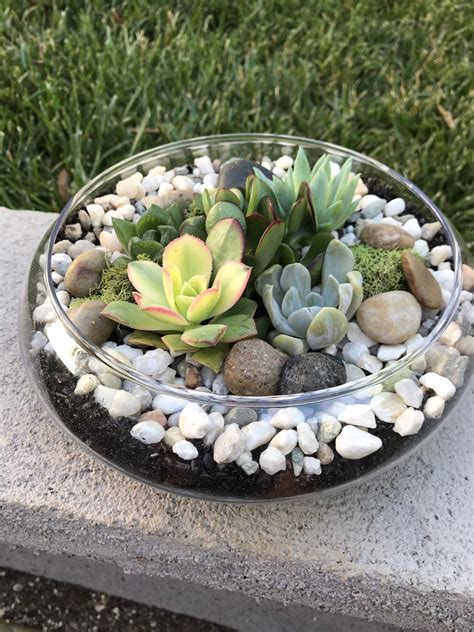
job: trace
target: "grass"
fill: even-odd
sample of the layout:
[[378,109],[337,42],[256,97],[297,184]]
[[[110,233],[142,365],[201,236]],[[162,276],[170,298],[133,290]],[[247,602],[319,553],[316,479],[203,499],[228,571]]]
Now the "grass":
[[469,41],[473,36],[474,16],[470,0],[402,0],[394,2],[340,0],[335,3],[309,3],[299,0],[180,1],[140,0],[42,1],[2,0],[0,8],[0,205],[58,211],[69,194],[109,165],[137,151],[180,138],[235,131],[271,131],[306,135],[348,146],[383,160],[416,182],[440,205],[470,242],[474,241],[474,200],[472,176],[473,88],[470,79]]

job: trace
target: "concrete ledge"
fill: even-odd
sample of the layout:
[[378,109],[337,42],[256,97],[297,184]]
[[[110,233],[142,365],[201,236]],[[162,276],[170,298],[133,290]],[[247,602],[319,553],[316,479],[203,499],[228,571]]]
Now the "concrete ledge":
[[93,459],[68,440],[40,406],[21,366],[16,338],[17,298],[35,246],[54,217],[42,213],[1,211],[3,301],[0,305],[0,324],[2,337],[0,447],[0,564],[37,572],[219,622],[238,629],[290,630],[305,623],[325,629],[382,630],[398,629],[468,630],[474,614],[471,585],[473,567],[472,520],[473,475],[472,392],[458,407],[448,425],[410,459],[372,481],[333,497],[262,506],[225,506],[162,494],[128,479]]

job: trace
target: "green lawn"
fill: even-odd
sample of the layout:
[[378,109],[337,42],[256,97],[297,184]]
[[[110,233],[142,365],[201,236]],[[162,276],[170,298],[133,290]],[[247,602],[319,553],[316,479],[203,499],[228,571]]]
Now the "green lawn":
[[473,147],[473,88],[470,75],[469,40],[473,39],[474,14],[470,0],[428,0],[311,2],[287,0],[180,1],[140,0],[41,1],[1,0],[0,5],[0,206],[58,211],[69,193],[106,167],[134,152],[172,140],[204,134],[237,131],[271,131],[306,135],[345,145],[378,158],[410,177],[433,198],[472,242],[474,238]]

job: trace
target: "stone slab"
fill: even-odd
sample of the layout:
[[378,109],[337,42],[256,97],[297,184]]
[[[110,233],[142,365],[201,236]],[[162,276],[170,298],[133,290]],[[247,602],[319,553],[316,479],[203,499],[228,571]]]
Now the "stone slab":
[[[36,560],[42,573],[48,574],[46,560],[55,559],[53,575],[92,586],[100,573],[84,574],[84,563],[110,569],[108,591],[116,593],[146,577],[149,589],[142,601],[169,608],[171,599],[159,586],[189,586],[188,598],[174,601],[177,611],[193,603],[193,594],[226,595],[222,607],[211,608],[213,620],[241,629],[255,629],[245,611],[246,599],[268,605],[285,604],[287,613],[312,612],[312,621],[321,623],[321,612],[347,622],[341,629],[364,629],[348,623],[354,619],[376,622],[380,629],[470,630],[473,614],[472,586],[473,556],[473,395],[464,398],[446,426],[411,458],[367,483],[333,496],[267,505],[225,505],[183,498],[159,492],[127,478],[90,457],[64,435],[42,408],[26,378],[20,359],[16,331],[17,299],[36,245],[54,217],[40,212],[0,210],[2,300],[0,304],[1,349],[0,488],[0,559],[23,568]],[[244,605],[241,618],[225,603],[238,603],[239,597]],[[292,628],[282,622],[281,630]]]

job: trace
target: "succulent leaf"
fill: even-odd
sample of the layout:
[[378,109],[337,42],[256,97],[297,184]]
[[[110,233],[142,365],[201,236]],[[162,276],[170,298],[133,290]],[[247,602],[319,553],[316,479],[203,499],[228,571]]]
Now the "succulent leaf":
[[206,244],[212,254],[214,270],[218,270],[227,260],[236,260],[240,261],[243,258],[245,245],[244,233],[238,221],[232,218],[227,218],[216,223],[211,230],[206,240]]
[[132,284],[140,294],[147,297],[154,304],[168,305],[163,285],[162,274],[162,269],[157,263],[149,261],[133,261],[128,266],[128,273],[129,279]]
[[283,220],[276,220],[267,227],[259,241],[255,253],[255,262],[253,270],[253,275],[255,276],[261,273],[269,264],[277,252],[285,233],[285,224]]
[[167,334],[162,337],[162,340],[165,346],[170,352],[175,353],[185,353],[194,351],[195,348],[183,342],[181,334]]
[[112,224],[118,239],[125,250],[128,252],[128,245],[131,239],[137,235],[136,225],[131,222],[117,217],[112,217]]
[[199,323],[209,317],[216,305],[221,295],[221,284],[214,284],[214,285],[196,296],[192,301],[189,306],[186,314],[186,318],[193,323]]
[[209,315],[214,316],[221,314],[232,308],[242,295],[244,291],[250,276],[251,269],[240,261],[227,261],[218,271],[214,282],[214,286],[220,286],[221,290],[220,297]]
[[102,312],[102,315],[129,328],[150,331],[176,331],[175,327],[148,314],[142,310],[136,305],[123,301],[116,301],[108,304]]
[[163,266],[177,266],[180,270],[182,281],[187,281],[194,276],[198,274],[204,274],[208,281],[211,277],[212,267],[212,257],[210,251],[202,241],[190,235],[183,235],[183,236],[171,242],[166,248],[163,254]]
[[274,337],[272,343],[276,348],[285,353],[291,356],[294,355],[298,355],[307,352],[308,346],[306,342],[300,338],[293,337],[283,334],[279,334]]
[[144,331],[136,330],[127,336],[127,344],[134,346],[147,346],[161,349],[166,350],[167,348],[163,341],[161,335],[150,331]]
[[199,348],[204,347],[213,347],[220,341],[226,332],[227,326],[223,324],[208,324],[191,328],[184,331],[181,337],[182,341],[188,345]]
[[322,294],[323,300],[325,305],[329,307],[337,307],[339,300],[339,283],[331,273],[323,284],[322,290]]
[[349,272],[353,269],[354,261],[353,253],[351,251],[348,247],[337,239],[333,239],[329,244],[326,250],[322,272],[322,281],[324,285],[328,277],[331,275],[340,283],[346,282],[348,272]]
[[208,234],[216,223],[227,218],[232,218],[237,220],[245,232],[246,228],[245,216],[239,207],[232,203],[228,202],[216,202],[210,209],[207,215],[206,222],[206,229]]
[[346,335],[348,326],[347,319],[339,310],[329,307],[323,307],[314,318],[308,328],[306,337],[309,347],[313,350],[322,349],[339,342]]
[[220,342],[227,343],[233,343],[238,341],[256,336],[257,332],[255,323],[252,317],[244,314],[233,314],[235,315],[223,316],[218,316],[210,322],[225,325],[227,328],[224,334],[220,339]]
[[295,263],[285,266],[282,271],[279,283],[283,292],[287,292],[291,287],[295,287],[300,295],[303,297],[307,295],[311,290],[311,285],[310,274],[306,267],[299,263]]
[[217,347],[207,347],[194,352],[192,357],[199,362],[212,370],[216,373],[220,371],[225,355],[225,351]]

